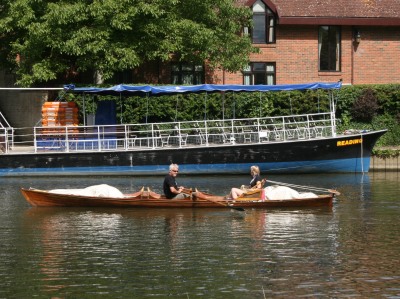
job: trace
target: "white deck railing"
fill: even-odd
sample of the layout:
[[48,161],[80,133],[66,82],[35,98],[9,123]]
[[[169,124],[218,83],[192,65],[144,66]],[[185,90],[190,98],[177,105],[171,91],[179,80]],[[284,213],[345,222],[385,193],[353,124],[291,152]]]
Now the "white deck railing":
[[10,125],[7,120],[4,116],[0,110],[0,151],[6,153],[13,147],[14,143],[14,130]]
[[273,117],[238,119],[194,121],[159,123],[92,126],[83,126],[35,127],[33,135],[35,152],[48,151],[66,152],[83,151],[102,151],[148,149],[165,148],[163,147],[177,148],[191,146],[205,146],[244,143],[242,144],[285,141],[300,139],[322,138],[331,136],[335,133],[331,120],[331,112],[314,114],[294,115],[282,117]]

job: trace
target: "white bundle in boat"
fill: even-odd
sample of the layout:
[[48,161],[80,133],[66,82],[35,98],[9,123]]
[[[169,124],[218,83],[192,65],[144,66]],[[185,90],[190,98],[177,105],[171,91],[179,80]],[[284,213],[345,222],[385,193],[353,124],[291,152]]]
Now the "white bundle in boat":
[[265,188],[264,187],[265,198],[269,200],[276,200],[293,199],[308,198],[312,198],[319,197],[315,194],[310,192],[300,193],[295,190],[285,186],[281,186],[275,185],[273,186],[269,186]]
[[121,191],[114,187],[106,184],[101,184],[99,185],[89,186],[89,187],[82,189],[56,189],[50,190],[48,191],[52,193],[63,194],[67,194],[84,196],[101,197],[108,197],[117,198],[124,197],[123,193]]

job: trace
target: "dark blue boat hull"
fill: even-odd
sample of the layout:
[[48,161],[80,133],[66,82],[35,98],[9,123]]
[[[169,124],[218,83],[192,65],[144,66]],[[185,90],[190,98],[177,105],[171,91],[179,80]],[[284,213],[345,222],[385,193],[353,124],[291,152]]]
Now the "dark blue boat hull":
[[174,148],[143,149],[124,151],[54,153],[49,152],[30,154],[5,154],[0,156],[0,176],[63,175],[148,175],[166,174],[169,164],[177,163],[184,174],[218,174],[227,173],[231,174],[248,173],[250,165],[258,165],[263,173],[291,173],[345,173],[368,172],[370,164],[370,156],[377,139],[387,131],[385,130],[360,134],[308,140],[297,140],[282,142],[269,142],[254,144],[221,145]]

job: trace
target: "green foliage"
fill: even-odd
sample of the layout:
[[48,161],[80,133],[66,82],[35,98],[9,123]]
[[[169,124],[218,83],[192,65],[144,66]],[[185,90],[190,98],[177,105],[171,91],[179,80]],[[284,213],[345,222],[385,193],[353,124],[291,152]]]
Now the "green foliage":
[[[392,84],[386,84],[382,85],[367,85],[345,86],[340,89],[337,94],[337,99],[338,97],[336,115],[339,120],[338,128],[338,132],[341,132],[347,129],[365,129],[369,130],[388,129],[388,132],[379,139],[377,143],[377,147],[386,146],[396,146],[400,145],[400,120],[397,115],[400,115],[400,85]],[[376,114],[371,120],[362,120],[354,118],[351,112],[354,104],[363,94],[365,90],[371,90],[376,97],[378,106],[375,110]]]
[[366,122],[370,122],[376,114],[376,113],[379,108],[376,97],[373,90],[369,88],[363,90],[362,95],[355,100],[351,109],[351,114],[355,120],[358,120]]
[[400,84],[384,84],[380,85],[366,85],[344,86],[339,90],[337,92],[337,102],[336,117],[341,118],[343,114],[347,114],[350,112],[354,102],[363,95],[363,90],[367,89],[371,89],[374,93],[377,99],[378,104],[379,108],[377,111],[378,114],[383,114],[387,113],[391,115],[396,115],[400,113]]
[[337,99],[336,110],[336,116],[341,119],[342,114],[346,115],[346,117],[348,117],[351,110],[351,108],[355,100],[361,96],[363,88],[363,87],[358,85],[356,86],[343,86],[339,91],[338,90],[336,95]]
[[232,72],[240,70],[248,61],[249,54],[256,51],[248,37],[239,35],[242,27],[251,25],[251,12],[248,8],[237,5],[231,0],[101,0],[70,0],[58,1],[36,0],[3,0],[0,9],[0,62],[15,70],[18,85],[27,86],[59,80],[63,82],[72,81],[80,74],[96,71],[105,79],[111,78],[116,72],[132,69],[148,61],[169,61],[172,55],[180,61],[199,63],[206,61],[211,68],[220,67]]
[[372,152],[372,155],[377,157],[380,158],[386,159],[387,158],[396,158],[400,156],[400,149],[390,149],[374,148]]
[[378,139],[377,146],[389,146],[400,145],[400,125],[396,119],[396,118],[390,115],[387,114],[383,115],[379,115],[373,118],[372,122],[357,122],[353,121],[345,123],[343,120],[338,126],[338,132],[342,132],[348,129],[369,130],[377,130],[386,129],[389,131]]

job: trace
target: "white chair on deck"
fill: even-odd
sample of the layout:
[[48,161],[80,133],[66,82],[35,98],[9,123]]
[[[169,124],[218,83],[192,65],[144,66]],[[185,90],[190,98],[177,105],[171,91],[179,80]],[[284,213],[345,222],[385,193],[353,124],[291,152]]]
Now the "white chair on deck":
[[283,139],[282,136],[282,128],[283,127],[274,125],[273,128],[274,139],[277,141],[279,141]]
[[262,130],[257,134],[259,134],[259,138],[260,142],[264,142],[269,141],[270,131],[268,130]]
[[247,129],[243,129],[242,127],[243,141],[244,143],[249,142],[250,144],[251,140],[251,137],[252,131]]
[[170,135],[168,134],[160,134],[161,146],[162,147],[167,146],[169,145],[169,141]]
[[180,146],[186,146],[187,144],[188,134],[186,133],[184,133],[179,136],[180,142]]
[[136,145],[137,135],[129,135],[128,142],[128,146],[129,148],[137,146]]

